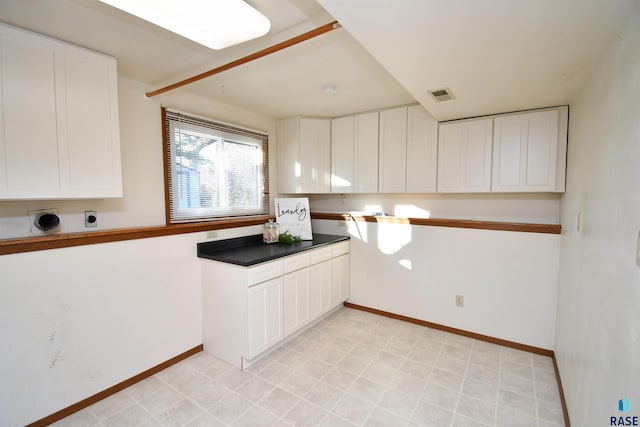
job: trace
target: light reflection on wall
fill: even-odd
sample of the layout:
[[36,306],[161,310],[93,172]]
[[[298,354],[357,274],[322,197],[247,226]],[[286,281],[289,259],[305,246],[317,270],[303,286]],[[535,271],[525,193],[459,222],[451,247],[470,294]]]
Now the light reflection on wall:
[[360,240],[365,243],[368,243],[368,226],[367,222],[363,221],[349,220],[347,223],[348,231],[349,235]]
[[402,259],[398,261],[398,265],[399,263],[400,265],[408,270],[412,270],[412,264],[411,260],[407,259]]
[[395,204],[394,215],[398,217],[411,218],[429,218],[431,213],[427,210],[418,207],[414,205],[409,205]]
[[383,220],[378,222],[378,249],[383,253],[389,255],[396,253],[402,249],[405,246],[410,243],[412,238],[411,225],[408,220],[395,220],[388,222]]

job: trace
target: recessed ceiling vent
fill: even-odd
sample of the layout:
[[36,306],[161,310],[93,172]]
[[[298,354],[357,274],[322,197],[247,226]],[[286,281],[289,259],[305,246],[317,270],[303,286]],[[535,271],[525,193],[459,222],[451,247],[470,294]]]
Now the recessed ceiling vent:
[[455,97],[449,88],[443,88],[441,89],[427,91],[436,102],[448,101],[449,100],[455,99]]

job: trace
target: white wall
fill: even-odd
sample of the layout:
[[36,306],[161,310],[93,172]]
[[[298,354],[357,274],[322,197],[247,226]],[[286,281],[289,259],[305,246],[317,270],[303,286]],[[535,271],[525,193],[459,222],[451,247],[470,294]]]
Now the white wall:
[[[579,426],[597,426],[610,425],[610,416],[626,415],[640,416],[640,266],[635,263],[640,225],[640,3],[636,2],[627,26],[620,29],[620,34],[607,50],[579,95],[571,105],[567,182],[567,190],[561,204],[563,230],[555,349],[572,425]],[[617,400],[625,396],[631,400],[631,413],[623,414],[617,410]],[[583,232],[576,231],[576,214],[582,212]]]
[[[202,343],[202,316],[201,261],[196,255],[196,243],[206,240],[205,232],[0,256],[0,426],[24,425],[42,418],[142,372]],[[219,239],[261,233],[261,226],[219,230]]]
[[[560,235],[467,229],[349,221],[345,227],[344,221],[313,220],[314,232],[333,234],[347,234],[351,236],[351,277],[349,302],[477,333],[546,349],[553,349]],[[455,307],[456,294],[464,295],[464,308]]]
[[[276,120],[252,112],[196,96],[177,93],[170,93],[148,99],[144,95],[150,88],[143,84],[120,76],[118,80],[124,198],[98,200],[0,201],[0,239],[32,236],[27,215],[28,211],[51,208],[58,209],[61,220],[61,232],[77,232],[148,226],[165,225],[164,181],[161,124],[161,105],[251,128],[268,132],[270,138],[269,151],[270,163],[276,166]],[[98,228],[84,228],[84,210],[96,210],[98,214]],[[276,167],[270,169],[270,193],[277,194]]]

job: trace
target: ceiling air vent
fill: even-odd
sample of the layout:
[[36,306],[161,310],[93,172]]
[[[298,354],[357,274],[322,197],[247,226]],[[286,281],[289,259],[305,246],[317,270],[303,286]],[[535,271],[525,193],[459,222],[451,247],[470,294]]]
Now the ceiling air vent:
[[428,92],[436,102],[448,101],[449,100],[455,99],[455,97],[450,90],[451,89],[445,88],[441,88],[443,89],[432,90],[428,91]]

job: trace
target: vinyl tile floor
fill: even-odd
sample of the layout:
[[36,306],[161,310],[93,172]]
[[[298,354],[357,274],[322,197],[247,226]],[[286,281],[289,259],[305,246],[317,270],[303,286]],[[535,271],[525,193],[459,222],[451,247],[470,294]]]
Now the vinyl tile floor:
[[564,426],[562,409],[552,361],[549,357],[529,353],[349,308],[341,308],[243,371],[237,369],[205,352],[201,352],[54,424],[59,427],[74,426],[142,426],[146,427],[165,426],[431,426]]

